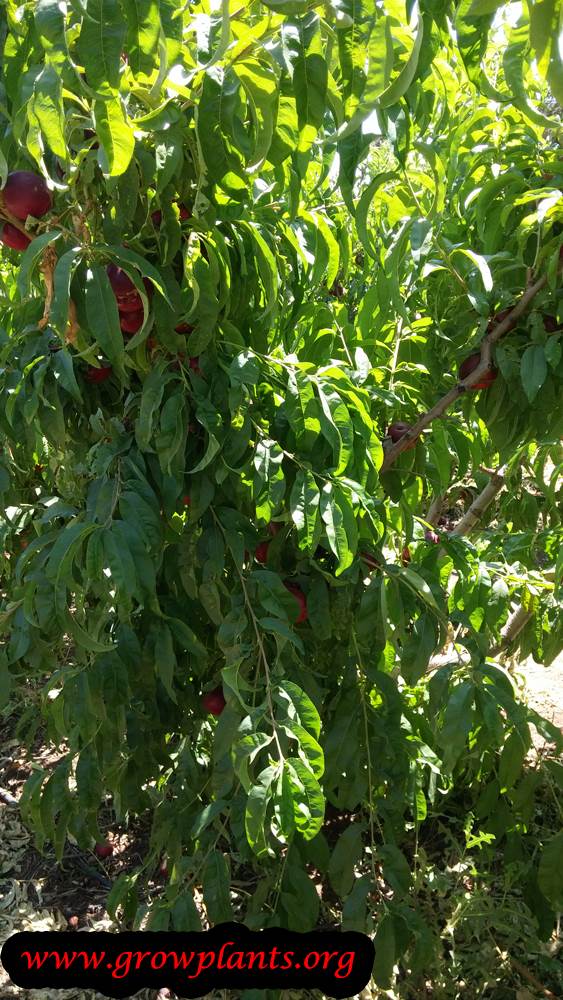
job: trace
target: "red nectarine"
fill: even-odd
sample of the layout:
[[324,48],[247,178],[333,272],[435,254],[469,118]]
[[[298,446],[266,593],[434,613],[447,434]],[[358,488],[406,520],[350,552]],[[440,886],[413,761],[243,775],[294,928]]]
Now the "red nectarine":
[[30,215],[36,218],[40,218],[48,212],[52,205],[52,198],[45,180],[40,176],[28,171],[16,171],[9,174],[1,194],[4,206],[12,215],[19,219],[24,220]]

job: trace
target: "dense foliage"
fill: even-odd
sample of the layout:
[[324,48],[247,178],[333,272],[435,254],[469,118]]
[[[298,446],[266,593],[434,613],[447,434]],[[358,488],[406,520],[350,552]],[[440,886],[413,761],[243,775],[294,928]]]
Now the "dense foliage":
[[[498,650],[551,662],[563,646],[559,591],[563,566],[561,519],[563,298],[560,287],[563,167],[559,102],[563,102],[557,2],[305,0],[236,3],[107,0],[7,2],[0,81],[0,170],[4,187],[0,353],[2,644],[0,682],[3,699],[29,699],[19,730],[29,743],[41,722],[65,754],[52,774],[35,769],[21,807],[41,843],[52,840],[60,857],[68,835],[85,847],[102,840],[98,811],[109,796],[117,822],[151,811],[150,865],[166,853],[170,882],[148,918],[152,929],[200,927],[192,890],[200,886],[211,923],[237,915],[253,927],[280,924],[305,931],[320,919],[319,879],[341,903],[343,927],[377,931],[377,983],[389,984],[396,962],[415,979],[439,947],[412,892],[424,861],[407,844],[449,802],[485,855],[492,840],[520,870],[523,899],[546,937],[562,904],[561,834],[541,845],[527,836],[537,783],[521,770],[531,743],[530,722],[556,744],[561,734],[520,703]],[[119,879],[109,901],[130,922],[141,922],[140,875]],[[51,197],[34,201],[10,176],[20,170],[45,178]],[[251,870],[251,894],[228,892],[232,874]],[[486,344],[478,376],[459,365]],[[325,817],[326,803],[340,823],[336,840]],[[429,410],[423,433],[400,439]]]

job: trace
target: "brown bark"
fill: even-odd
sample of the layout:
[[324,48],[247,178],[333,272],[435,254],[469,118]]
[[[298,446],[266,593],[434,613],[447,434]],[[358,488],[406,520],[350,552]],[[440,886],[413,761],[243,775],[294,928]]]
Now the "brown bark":
[[461,536],[467,536],[481,520],[485,512],[499,492],[501,491],[505,483],[504,467],[496,471],[491,472],[491,477],[489,482],[473,502],[464,515],[452,531],[451,534]]

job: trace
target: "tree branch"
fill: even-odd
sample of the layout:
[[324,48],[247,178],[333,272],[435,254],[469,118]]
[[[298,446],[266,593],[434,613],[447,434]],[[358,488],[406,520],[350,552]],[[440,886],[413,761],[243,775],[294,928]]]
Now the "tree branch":
[[490,651],[490,655],[497,655],[510,647],[526,626],[533,616],[533,612],[520,605],[514,612],[509,619],[502,632],[500,640]]
[[468,535],[481,520],[486,510],[490,505],[497,494],[501,491],[505,484],[504,474],[505,466],[497,471],[491,471],[491,477],[489,482],[473,502],[458,523],[453,529],[451,535],[464,536]]
[[[546,284],[548,276],[544,275],[526,289],[520,299],[502,321],[493,325],[492,329],[481,340],[481,359],[477,367],[464,379],[460,381],[451,389],[404,434],[399,441],[387,449],[380,472],[384,472],[391,467],[401,453],[407,449],[433,421],[439,417],[465,392],[481,379],[492,368],[491,351],[494,344],[515,326],[515,321],[523,314],[534,297]],[[563,261],[559,262],[559,270],[563,265]]]

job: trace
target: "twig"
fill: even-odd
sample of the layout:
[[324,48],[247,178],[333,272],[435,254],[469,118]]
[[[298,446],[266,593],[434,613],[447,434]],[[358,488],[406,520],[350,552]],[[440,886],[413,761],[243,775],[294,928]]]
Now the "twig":
[[[274,706],[271,691],[271,677],[269,665],[264,646],[263,640],[255,613],[251,602],[249,598],[244,578],[236,561],[233,556],[233,559],[243,592],[245,603],[251,619],[261,660],[263,665],[266,683],[266,696],[275,745],[278,752],[279,762],[282,765],[285,759],[279,739],[275,718]],[[227,542],[223,526],[212,508],[212,515],[224,538]]]
[[504,961],[508,961],[515,971],[525,979],[531,985],[549,1000],[557,1000],[556,995],[542,984],[527,968],[523,963],[513,957],[507,952],[503,952],[498,945],[492,935],[491,936],[494,942],[497,953]]
[[19,808],[19,801],[6,789],[0,786],[0,801],[6,805],[13,808]]
[[[501,322],[494,324],[489,332],[485,334],[481,343],[481,360],[475,369],[464,379],[460,381],[451,389],[404,434],[397,442],[387,449],[380,472],[384,472],[393,464],[400,454],[408,448],[433,421],[439,417],[464,393],[480,380],[492,368],[491,351],[494,344],[515,326],[515,321],[523,314],[534,297],[546,284],[548,276],[544,275],[522,293],[521,298]],[[563,259],[558,266],[560,270],[563,266]]]
[[497,471],[489,470],[491,478],[487,485],[476,498],[458,523],[451,532],[452,535],[463,536],[469,534],[482,518],[486,510],[490,505],[497,494],[501,491],[505,484],[504,471],[505,473],[505,466]]
[[53,275],[57,261],[56,254],[53,247],[49,246],[44,251],[42,260],[40,266],[40,270],[42,274],[46,290],[43,315],[37,324],[39,329],[43,329],[48,325],[53,295],[54,281]]
[[436,526],[439,520],[442,510],[446,495],[445,493],[441,493],[436,495],[431,503],[426,516],[426,521],[434,527]]
[[511,616],[504,629],[501,634],[500,640],[490,651],[490,655],[497,655],[511,645],[521,633],[533,616],[534,612],[520,605]]
[[8,222],[29,238],[30,238],[30,232],[25,227],[24,223],[10,212],[5,206],[0,191],[0,218],[4,218]]

